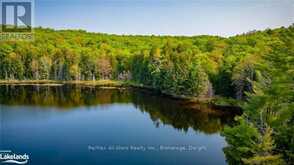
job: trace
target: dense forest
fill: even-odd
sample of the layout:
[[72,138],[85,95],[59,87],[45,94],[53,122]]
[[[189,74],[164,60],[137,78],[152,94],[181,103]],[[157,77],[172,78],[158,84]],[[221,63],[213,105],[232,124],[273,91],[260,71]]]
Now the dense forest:
[[209,97],[216,95],[238,99],[246,102],[243,107],[245,113],[238,119],[238,123],[233,127],[226,127],[223,132],[229,145],[224,150],[229,164],[291,164],[294,160],[294,85],[294,25],[285,28],[269,29],[262,31],[254,31],[228,38],[213,36],[178,37],[172,36],[149,36],[111,35],[99,33],[90,33],[80,30],[58,30],[39,28],[34,29],[35,38],[33,42],[0,41],[0,79],[5,80],[90,80],[109,79],[133,82],[174,94],[201,97]]

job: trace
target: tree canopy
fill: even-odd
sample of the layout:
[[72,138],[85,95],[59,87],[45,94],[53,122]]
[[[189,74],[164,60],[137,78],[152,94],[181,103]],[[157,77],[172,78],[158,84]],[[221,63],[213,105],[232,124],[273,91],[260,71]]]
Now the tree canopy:
[[58,30],[39,28],[34,29],[35,33],[35,41],[31,42],[11,41],[0,41],[0,79],[11,80],[89,80],[107,79],[129,80],[164,91],[172,93],[196,96],[207,96],[213,93],[219,95],[244,99],[246,96],[245,92],[252,92],[252,81],[256,80],[256,64],[267,54],[273,51],[273,44],[279,44],[282,48],[293,41],[293,26],[286,28],[270,29],[263,31],[257,31],[228,38],[224,38],[215,36],[195,36],[191,37],[175,36],[151,36],[111,35],[99,33],[91,33],[81,30]]

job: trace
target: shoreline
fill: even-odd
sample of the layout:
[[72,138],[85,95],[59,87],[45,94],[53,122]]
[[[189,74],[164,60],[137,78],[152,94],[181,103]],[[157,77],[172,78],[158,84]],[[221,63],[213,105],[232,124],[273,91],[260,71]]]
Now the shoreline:
[[[111,89],[128,88],[138,89],[150,91],[157,93],[165,97],[168,97],[172,99],[186,101],[191,104],[207,104],[217,109],[224,110],[228,109],[233,112],[235,108],[238,111],[242,111],[242,110],[238,104],[239,103],[230,103],[230,101],[225,101],[228,99],[220,97],[203,98],[181,95],[171,94],[165,91],[161,91],[148,86],[144,86],[143,84],[137,84],[133,82],[125,81],[110,80],[80,81],[73,81],[53,80],[0,80],[0,85],[30,85],[51,86],[73,85],[79,85],[91,87],[95,87]],[[221,104],[217,103],[219,102],[223,102]],[[234,101],[236,100],[230,99]]]
[[83,85],[100,86],[121,86],[125,83],[121,81],[109,80],[105,80],[87,81],[74,81],[68,80],[70,81],[58,80],[0,80],[0,85],[57,85],[72,84]]

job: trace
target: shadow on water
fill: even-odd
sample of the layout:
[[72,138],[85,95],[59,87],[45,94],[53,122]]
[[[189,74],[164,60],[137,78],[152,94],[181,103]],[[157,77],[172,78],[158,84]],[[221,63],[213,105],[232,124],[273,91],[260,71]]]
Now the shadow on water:
[[140,111],[149,114],[151,120],[152,120],[156,127],[160,127],[160,125],[169,125],[176,129],[187,132],[191,128],[196,131],[202,132],[206,134],[210,134],[217,133],[226,125],[232,124],[235,114],[229,113],[224,111],[216,110],[206,105],[197,104],[197,105],[188,103],[184,101],[175,100],[160,96],[157,95],[151,92],[131,89],[104,89],[92,87],[88,87],[77,85],[47,86],[28,85],[24,86],[18,85],[2,85],[0,88],[0,104],[14,106],[12,105],[31,106],[58,107],[59,110],[70,110],[75,107],[84,106],[106,105],[116,103],[124,104],[125,103],[131,103]]

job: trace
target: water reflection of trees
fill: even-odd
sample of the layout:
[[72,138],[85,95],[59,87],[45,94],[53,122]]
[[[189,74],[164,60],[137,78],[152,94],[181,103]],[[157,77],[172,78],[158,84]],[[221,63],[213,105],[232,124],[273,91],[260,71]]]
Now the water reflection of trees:
[[212,109],[208,106],[204,105],[199,105],[196,110],[194,105],[187,105],[182,101],[177,101],[170,99],[156,96],[151,94],[139,92],[133,97],[133,101],[136,107],[143,112],[147,112],[150,116],[154,123],[158,128],[161,124],[166,125],[171,125],[175,128],[186,132],[190,127],[196,131],[203,132],[207,134],[210,134],[218,132],[222,129],[224,125],[232,123],[234,116],[226,113],[222,113]]
[[22,86],[16,86],[8,85],[6,86],[0,86],[0,104],[11,105],[27,105],[50,106],[54,106],[62,108],[68,108],[80,106],[88,106],[102,104],[110,104],[115,102],[120,103],[127,103],[131,102],[130,98],[125,96],[126,90],[110,90],[102,89],[96,90],[98,88],[73,85],[53,86],[38,86],[34,85]]
[[195,129],[193,130],[210,134],[218,132],[222,129],[224,125],[232,122],[233,116],[212,109],[204,105],[199,105],[195,106],[195,104],[191,105],[186,102],[169,99],[164,97],[160,97],[151,93],[133,90],[98,89],[93,87],[78,86],[74,85],[54,86],[14,86],[8,85],[6,86],[0,86],[0,104],[11,105],[27,105],[50,106],[60,107],[60,109],[69,109],[73,107],[81,106],[102,105],[116,103],[133,103],[140,111],[148,113],[151,119],[158,128],[161,125],[170,125],[179,130],[186,131],[190,128]]

